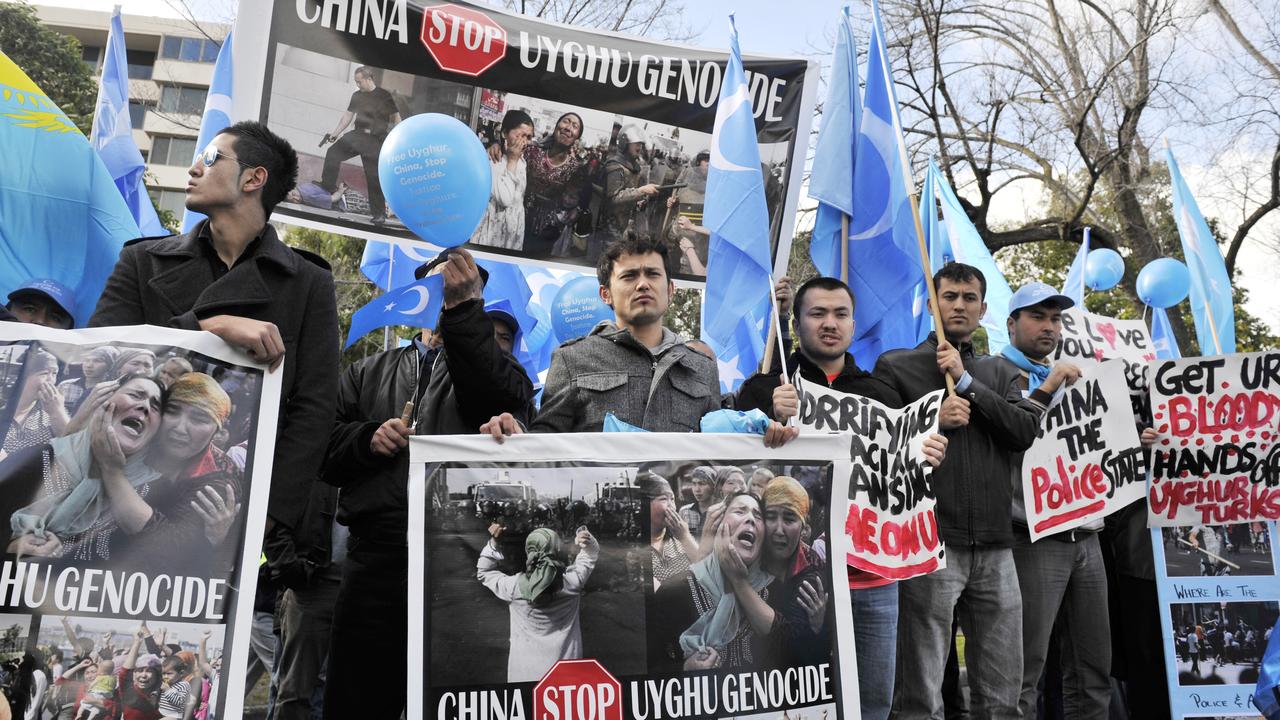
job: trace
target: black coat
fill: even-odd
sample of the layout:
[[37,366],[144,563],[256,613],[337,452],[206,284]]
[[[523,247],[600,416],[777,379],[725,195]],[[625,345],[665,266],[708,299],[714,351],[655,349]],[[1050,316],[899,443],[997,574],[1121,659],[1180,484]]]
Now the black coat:
[[[1026,450],[1037,436],[1041,411],[1036,405],[1022,398],[1019,369],[1005,358],[975,354],[972,344],[966,343],[959,347],[965,369],[973,379],[962,396],[970,402],[970,419],[967,426],[943,431],[949,440],[946,458],[933,474],[933,487],[936,493],[939,530],[944,542],[963,546],[1008,547],[1012,545],[1012,497],[1009,479],[1014,470],[1015,455]],[[879,357],[874,373],[895,388],[905,402],[912,402],[929,393],[946,387],[936,360],[937,337],[933,334],[916,348],[888,351]]]
[[529,420],[534,387],[515,357],[502,351],[493,337],[493,327],[479,300],[469,300],[443,312],[437,329],[443,340],[443,351],[425,359],[415,344],[377,354],[349,367],[341,376],[336,423],[332,426],[323,481],[340,487],[338,521],[352,529],[352,538],[402,546],[407,540],[407,484],[409,457],[407,448],[390,459],[371,452],[370,439],[381,424],[390,419],[400,417],[406,401],[415,400],[416,434],[473,434],[493,416],[509,411],[523,424]]
[[[803,380],[841,392],[867,397],[891,408],[900,408],[904,404],[897,390],[882,379],[859,368],[851,355],[846,353],[844,367],[833,381],[828,381],[825,372],[800,352],[791,355],[787,363],[788,370],[793,373],[798,368]],[[734,407],[742,412],[758,408],[774,420],[772,395],[774,390],[781,385],[781,376],[778,370],[768,373],[756,373],[745,381],[735,396]]]
[[145,238],[125,245],[88,325],[95,327],[145,324],[199,331],[199,320],[218,315],[231,315],[275,323],[285,344],[281,397],[268,514],[277,523],[293,529],[307,504],[311,485],[318,476],[328,434],[332,426],[337,383],[339,346],[334,283],[327,263],[317,255],[286,247],[269,224],[230,270],[216,278],[211,260],[216,257],[208,239],[202,236],[208,221],[203,221],[190,233],[162,238]]

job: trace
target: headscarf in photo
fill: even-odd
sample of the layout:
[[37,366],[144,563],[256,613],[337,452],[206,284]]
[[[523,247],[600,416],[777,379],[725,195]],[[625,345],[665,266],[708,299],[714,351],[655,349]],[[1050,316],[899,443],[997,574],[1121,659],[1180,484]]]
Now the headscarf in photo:
[[560,559],[561,543],[559,536],[552,530],[547,528],[538,528],[529,533],[525,541],[526,561],[526,570],[518,576],[518,585],[522,599],[532,602],[562,577],[566,564]]

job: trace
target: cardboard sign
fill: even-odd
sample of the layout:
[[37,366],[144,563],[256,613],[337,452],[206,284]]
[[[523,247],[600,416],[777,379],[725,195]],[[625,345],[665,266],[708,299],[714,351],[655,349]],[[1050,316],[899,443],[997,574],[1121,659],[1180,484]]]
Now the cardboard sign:
[[[802,437],[777,450],[764,448],[758,436],[645,433],[515,435],[501,445],[481,436],[411,437],[409,631],[412,645],[408,718],[448,719],[474,716],[518,718],[686,718],[768,716],[858,718],[859,706],[842,526],[850,465],[842,456],[847,441],[840,436]],[[696,538],[685,520],[691,503],[699,507],[692,478],[711,471],[727,487],[747,484],[761,467],[774,474],[761,496],[734,491],[694,515],[702,519]],[[821,585],[826,607],[810,612],[800,606],[799,587]]]
[[1280,351],[1163,361],[1152,365],[1151,402],[1156,430],[1161,434],[1152,452],[1152,477],[1149,491],[1150,525],[1220,524],[1280,518],[1280,371]]
[[1116,361],[1106,361],[1088,368],[1074,384],[1061,388],[1042,420],[1038,438],[1024,455],[1022,466],[1022,490],[1032,542],[1045,536],[1082,526],[1142,498],[1145,492],[1145,462],[1129,403],[1124,400],[1127,394],[1124,363]]
[[944,393],[938,390],[900,409],[891,409],[869,398],[840,392],[798,379],[794,380],[801,402],[798,420],[802,433],[845,433],[852,470],[849,486],[849,508],[843,529],[852,544],[848,565],[890,579],[904,579],[924,574],[945,566],[943,544],[937,527],[936,498],[932,484],[932,468],[923,458],[921,450],[925,437],[938,432],[938,417]]
[[1067,360],[1083,368],[1111,359],[1118,359],[1124,362],[1125,381],[1128,385],[1135,416],[1142,421],[1150,418],[1150,409],[1147,403],[1147,364],[1157,358],[1148,328],[1142,320],[1120,320],[1090,313],[1078,308],[1072,308],[1063,312],[1061,339],[1052,357],[1054,361]]

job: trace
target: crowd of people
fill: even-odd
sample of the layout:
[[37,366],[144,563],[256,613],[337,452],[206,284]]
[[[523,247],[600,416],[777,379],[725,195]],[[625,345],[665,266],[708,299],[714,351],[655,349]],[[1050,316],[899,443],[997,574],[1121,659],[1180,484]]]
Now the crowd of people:
[[[150,324],[211,332],[283,376],[266,528],[264,578],[277,588],[274,619],[266,608],[254,620],[276,649],[262,660],[271,670],[275,717],[397,718],[410,690],[403,672],[382,673],[378,692],[368,692],[369,658],[404,658],[408,649],[408,442],[410,435],[483,433],[500,443],[513,434],[600,432],[607,417],[653,432],[698,432],[703,415],[727,407],[762,410],[769,419],[761,442],[778,448],[797,436],[798,390],[775,368],[756,374],[731,395],[722,396],[715,355],[663,326],[679,264],[663,239],[638,231],[635,213],[605,210],[595,225],[610,230],[596,263],[600,295],[615,317],[555,350],[537,407],[532,382],[511,353],[513,338],[504,318],[485,311],[482,295],[487,276],[466,249],[451,249],[418,270],[443,275],[443,307],[433,332],[340,370],[333,279],[324,258],[283,245],[267,218],[296,184],[297,160],[291,146],[259,123],[243,121],[217,135],[189,170],[187,207],[209,217],[189,233],[126,245],[91,318],[91,326]],[[955,660],[955,629],[963,629],[971,714],[987,718],[1032,717],[1060,706],[1069,718],[1105,718],[1113,708],[1135,718],[1169,716],[1151,547],[1144,503],[1031,544],[1022,502],[1020,465],[1056,392],[1081,377],[1079,367],[1050,360],[1071,300],[1040,282],[1019,289],[1005,309],[1012,344],[999,357],[981,354],[972,341],[986,308],[986,280],[976,267],[950,262],[933,277],[942,326],[916,348],[889,351],[867,372],[850,356],[856,297],[838,278],[818,277],[779,294],[780,311],[799,343],[786,362],[808,382],[900,407],[954,383],[939,410],[939,432],[923,442],[922,457],[932,465],[938,527],[946,546],[946,568],[901,582],[848,569],[862,717],[937,718],[951,702],[943,682]],[[692,501],[680,507],[669,481],[649,473],[639,485],[649,504],[652,578],[649,658],[654,667],[679,671],[794,662],[793,654],[827,651],[819,639],[830,629],[831,588],[814,581],[825,562],[821,539],[803,540],[812,501],[799,481],[731,468],[700,468],[690,474]],[[573,652],[575,629],[561,621],[554,638],[515,634],[536,616],[576,617],[595,542],[590,532],[573,535],[578,559],[565,564],[559,534],[536,528],[525,534],[526,569],[511,576],[478,562],[478,579],[511,605],[513,641],[543,660]],[[581,118],[568,112],[543,140],[516,115],[492,162],[527,166],[523,251],[550,254],[582,202]],[[174,487],[198,486],[168,449],[154,468],[144,435],[202,410],[211,428],[225,422],[227,400],[206,381],[181,377],[165,392],[153,376],[131,372],[120,386],[135,395],[119,400],[127,420],[98,411],[79,452],[95,453],[94,434],[132,435],[146,473],[134,462],[133,478]],[[657,194],[652,178],[642,178],[643,137],[624,128],[606,173],[606,187],[623,188],[627,204]],[[23,389],[18,435],[60,422],[54,372]],[[108,497],[137,495],[123,449],[112,457]],[[1058,647],[1063,698],[1042,696],[1049,648]],[[147,502],[111,518],[127,534]],[[49,457],[51,439],[25,438],[29,450]],[[1143,443],[1156,442],[1160,432],[1143,427]],[[532,668],[511,667],[512,676],[528,677]],[[495,214],[493,228],[517,222]],[[33,372],[51,364],[32,355]]]
[[1209,606],[1187,605],[1181,617],[1174,617],[1173,636],[1175,653],[1179,662],[1179,683],[1184,684],[1223,684],[1227,682],[1218,672],[1229,666],[1242,666],[1238,677],[1233,677],[1230,682],[1256,683],[1263,654],[1271,635],[1276,617],[1273,608],[1264,627],[1256,627],[1241,616],[1231,618],[1221,606]]
[[28,720],[216,720],[222,653],[208,650],[214,628],[203,631],[196,643],[166,642],[166,629],[154,636],[144,620],[125,644],[117,645],[110,631],[97,638],[79,634],[68,618],[60,618],[69,646],[53,643],[27,649],[0,680],[11,716]]

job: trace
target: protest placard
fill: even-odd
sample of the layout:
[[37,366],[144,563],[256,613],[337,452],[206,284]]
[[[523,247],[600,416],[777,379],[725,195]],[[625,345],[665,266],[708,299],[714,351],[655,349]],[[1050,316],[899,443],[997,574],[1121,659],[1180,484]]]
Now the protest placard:
[[1053,361],[1067,360],[1083,368],[1106,360],[1117,359],[1124,361],[1125,375],[1135,416],[1142,422],[1150,420],[1147,390],[1147,366],[1156,356],[1149,330],[1141,319],[1121,320],[1091,313],[1077,307],[1066,310],[1062,315],[1062,337],[1052,356]]
[[848,565],[886,578],[903,579],[928,573],[945,566],[943,543],[937,527],[936,498],[932,485],[932,467],[924,461],[921,450],[925,437],[938,432],[938,417],[944,391],[935,391],[900,409],[889,408],[874,400],[805,382],[797,374],[793,380],[800,397],[800,410],[797,419],[802,434],[846,433],[847,449],[853,467],[849,485],[849,506],[843,530],[851,542]]
[[[731,716],[859,718],[857,680],[841,527],[850,469],[846,436],[804,436],[779,449],[765,449],[758,436],[636,433],[517,436],[499,446],[485,436],[411,437],[409,635],[418,652],[410,654],[408,717],[447,720],[468,717],[676,719]],[[694,496],[694,477],[715,477],[724,497]],[[807,610],[798,591],[805,585],[818,591],[824,602]],[[751,483],[765,484],[761,499],[740,491]]]
[[[0,322],[0,519],[4,529],[4,561],[0,569],[0,613],[18,622],[28,639],[24,650],[61,651],[67,671],[90,655],[92,659],[60,682],[73,690],[58,695],[71,704],[92,673],[115,673],[119,687],[151,692],[159,687],[159,670],[135,677],[132,669],[140,656],[161,654],[161,643],[173,651],[204,652],[203,661],[215,667],[246,668],[255,584],[270,481],[280,388],[280,373],[269,374],[213,335],[145,326],[64,331],[25,324]],[[244,670],[213,677],[207,717],[240,717],[244,695]]]
[[1152,366],[1151,403],[1158,440],[1153,448],[1151,482],[1149,490],[1149,525],[1156,526],[1227,523],[1280,518],[1280,403],[1280,351],[1163,361]]
[[1106,516],[1144,496],[1146,471],[1143,453],[1127,397],[1124,363],[1117,361],[1106,361],[1087,368],[1076,382],[1061,388],[1042,419],[1038,437],[1024,455],[1022,465],[1022,489],[1027,523],[1033,543],[1044,536],[1076,528]]
[[[255,117],[290,141],[299,153],[299,191],[277,206],[274,214],[295,223],[348,235],[418,240],[384,205],[376,165],[382,142],[396,122],[421,113],[441,113],[465,122],[494,153],[493,208],[520,207],[501,223],[483,221],[468,247],[496,259],[592,268],[606,239],[618,226],[668,244],[676,277],[696,283],[704,279],[709,235],[700,223],[717,102],[728,53],[549,22],[467,0],[426,5],[399,0],[344,2],[255,2],[240,7],[235,28],[236,117]],[[788,255],[816,92],[818,64],[801,58],[747,56],[743,60],[758,132],[770,236],[779,258]],[[635,166],[639,184],[657,185],[658,193],[640,203],[628,222],[604,195],[606,162]],[[502,158],[510,127],[529,127],[532,131],[524,150]],[[645,141],[645,153],[638,161],[625,158],[617,138],[629,128],[628,141]],[[496,181],[508,159],[520,165],[507,185]],[[355,73],[362,67],[372,85],[363,89]],[[707,37],[728,38],[728,24]]]

